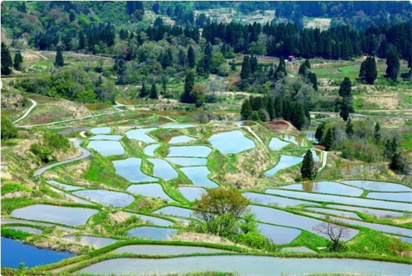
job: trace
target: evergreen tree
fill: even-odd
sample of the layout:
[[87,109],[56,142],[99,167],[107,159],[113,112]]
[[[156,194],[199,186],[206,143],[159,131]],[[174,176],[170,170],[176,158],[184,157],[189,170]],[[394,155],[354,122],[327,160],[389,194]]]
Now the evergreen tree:
[[271,121],[275,118],[275,110],[274,101],[273,97],[269,97],[267,103],[267,110],[269,114],[269,117]]
[[187,57],[185,53],[181,48],[178,54],[178,65],[182,67],[182,68],[186,67],[186,66],[188,62]]
[[57,67],[61,67],[64,66],[64,60],[61,47],[58,47],[57,49],[55,61],[54,65]]
[[306,59],[300,66],[298,72],[299,75],[305,76],[309,74],[311,67],[310,63],[308,59]]
[[309,72],[308,77],[309,80],[312,84],[315,91],[318,91],[317,77],[315,73],[311,72]]
[[143,98],[147,96],[148,94],[148,92],[146,86],[144,82],[142,82],[142,87],[140,92],[139,97]]
[[212,68],[212,47],[210,43],[208,42],[206,45],[204,53],[204,68],[206,75],[210,73]]
[[352,118],[348,118],[346,125],[346,127],[345,131],[348,137],[351,138],[353,136],[354,132],[353,125],[351,119]]
[[17,51],[14,58],[14,62],[13,66],[15,70],[21,71],[22,69],[23,58],[19,50],[18,53]]
[[366,58],[366,60],[361,63],[361,66],[360,70],[359,75],[360,78],[365,80],[368,84],[373,84],[378,75],[377,71],[376,64],[374,57],[370,56]]
[[322,143],[324,146],[326,151],[330,151],[333,148],[334,144],[334,136],[330,127],[327,132],[323,142]]
[[186,103],[193,103],[191,95],[191,93],[193,89],[195,80],[195,76],[193,72],[191,70],[186,76],[185,80],[184,91],[184,92],[181,97],[181,102]]
[[241,108],[241,112],[240,112],[242,120],[247,120],[252,114],[252,108],[249,99],[246,99],[243,103]]
[[318,126],[315,132],[315,138],[319,144],[320,142],[321,144],[322,140],[325,126],[325,122],[321,122]]
[[287,76],[286,65],[284,57],[282,56],[280,59],[279,64],[276,69],[274,75],[275,80],[279,80]]
[[312,152],[308,149],[303,159],[302,165],[301,168],[301,175],[302,179],[306,179],[311,180],[315,177],[315,166]]
[[251,73],[251,69],[249,56],[245,55],[243,59],[240,75],[241,80],[245,80],[249,79]]
[[12,58],[9,51],[8,47],[2,42],[1,45],[1,74],[4,75],[9,75],[12,73],[12,69],[13,63]]
[[252,55],[250,59],[250,65],[251,73],[253,74],[258,71],[259,66],[257,57]]
[[154,99],[158,99],[158,93],[155,83],[153,83],[151,87],[151,89],[150,93],[149,98]]
[[380,130],[380,125],[378,121],[375,125],[373,137],[376,144],[378,144],[380,141],[381,137]]
[[342,97],[349,105],[352,101],[351,83],[351,82],[349,78],[347,77],[345,77],[340,86],[340,88],[338,92],[339,96]]
[[78,37],[79,35],[79,49],[85,49],[86,47],[86,38],[83,32],[84,31],[80,31]]
[[188,64],[190,68],[194,68],[195,64],[195,59],[194,50],[191,45],[188,50]]
[[386,74],[387,77],[392,79],[392,80],[396,81],[399,73],[400,67],[400,62],[397,50],[394,47],[390,50],[389,50],[386,56],[387,59],[386,64],[387,65]]
[[345,121],[347,121],[349,117],[349,112],[350,110],[348,105],[346,101],[344,101],[341,103],[340,110],[340,117]]
[[166,94],[167,86],[167,79],[164,75],[162,78],[162,92],[160,93],[165,94]]

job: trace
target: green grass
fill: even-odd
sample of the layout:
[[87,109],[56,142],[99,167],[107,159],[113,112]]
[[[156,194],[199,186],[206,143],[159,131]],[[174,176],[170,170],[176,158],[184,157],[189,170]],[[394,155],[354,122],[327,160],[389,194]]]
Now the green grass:
[[2,185],[1,190],[1,194],[3,195],[9,193],[17,192],[20,191],[31,192],[32,190],[32,189],[22,184],[13,183],[9,183],[9,184]]
[[31,205],[35,203],[35,200],[31,198],[2,198],[1,203],[1,211],[2,215],[5,214],[9,215],[12,211],[18,208],[27,207],[25,206]]

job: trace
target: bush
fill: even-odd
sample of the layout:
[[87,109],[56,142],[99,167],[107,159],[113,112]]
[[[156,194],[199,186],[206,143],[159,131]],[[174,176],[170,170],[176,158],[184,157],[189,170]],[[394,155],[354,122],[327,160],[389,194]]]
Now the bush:
[[41,159],[42,162],[47,163],[52,161],[53,159],[51,156],[52,150],[47,147],[41,145],[37,143],[35,143],[31,145],[30,150],[31,152]]
[[1,140],[5,140],[17,137],[17,130],[12,123],[12,122],[9,121],[5,115],[1,116]]

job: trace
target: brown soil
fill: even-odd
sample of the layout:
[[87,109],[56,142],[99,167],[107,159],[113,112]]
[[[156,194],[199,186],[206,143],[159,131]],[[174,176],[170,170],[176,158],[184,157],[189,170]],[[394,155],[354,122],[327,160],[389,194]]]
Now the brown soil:
[[173,237],[172,240],[182,241],[193,242],[200,242],[217,244],[228,245],[232,245],[245,248],[248,248],[242,245],[236,244],[233,242],[222,238],[218,236],[215,236],[207,234],[188,232],[183,232],[185,233],[180,233]]
[[315,148],[321,150],[325,150],[325,147],[321,145],[314,145]]
[[282,120],[275,120],[273,121],[267,123],[267,124],[269,128],[273,131],[278,132],[282,132],[286,130],[290,127],[291,127],[290,123],[286,121]]

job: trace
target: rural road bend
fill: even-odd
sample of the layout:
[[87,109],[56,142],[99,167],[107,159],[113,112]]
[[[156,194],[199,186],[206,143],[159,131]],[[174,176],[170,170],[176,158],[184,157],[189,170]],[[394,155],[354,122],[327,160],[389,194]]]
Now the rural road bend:
[[37,169],[34,173],[33,175],[35,176],[39,176],[47,170],[54,167],[64,164],[83,159],[89,157],[91,153],[87,150],[81,147],[80,146],[80,142],[81,144],[82,140],[74,139],[70,139],[70,140],[74,145],[82,154],[80,156],[62,161],[48,165],[45,166]]
[[37,102],[33,101],[35,100],[29,99],[32,103],[32,106],[26,111],[24,115],[12,123],[15,124],[17,123],[26,117],[28,116],[28,115],[37,104]]

